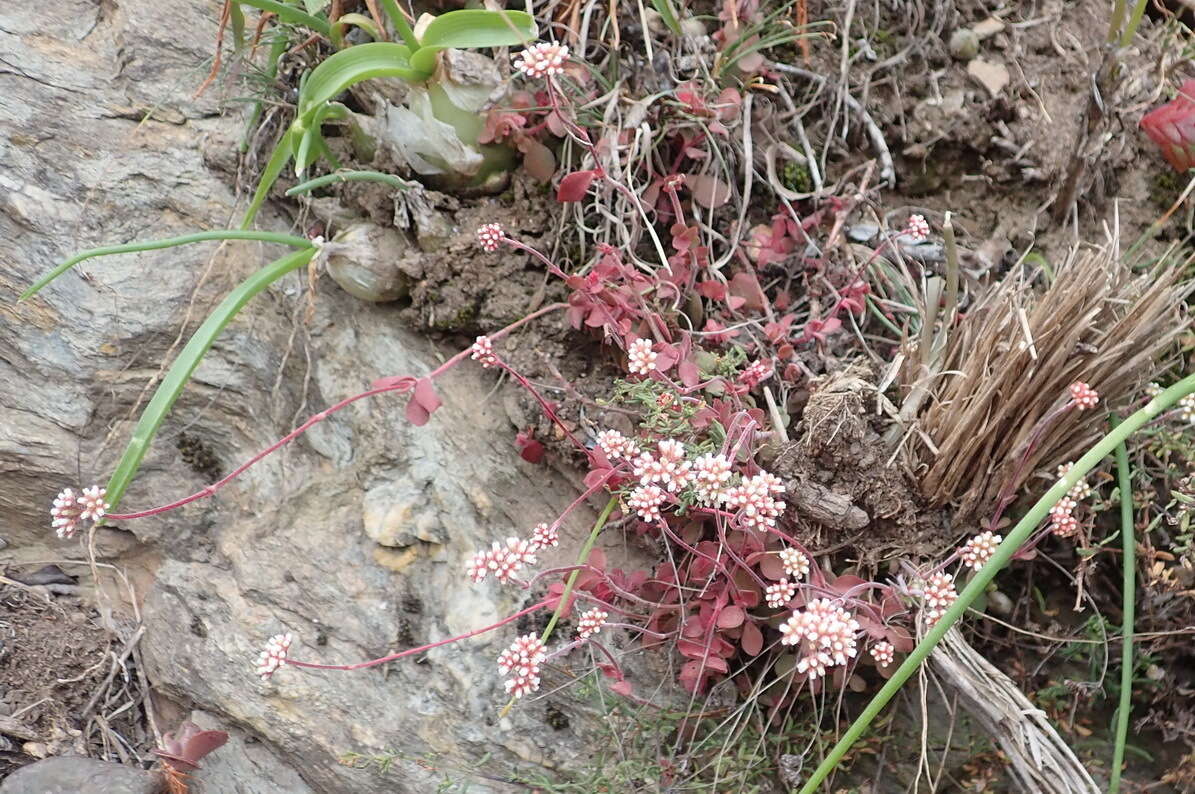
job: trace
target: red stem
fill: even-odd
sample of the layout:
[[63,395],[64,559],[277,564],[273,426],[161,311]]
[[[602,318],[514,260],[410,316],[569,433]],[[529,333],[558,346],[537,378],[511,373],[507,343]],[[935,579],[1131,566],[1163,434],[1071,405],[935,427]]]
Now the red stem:
[[348,665],[332,665],[298,661],[289,659],[284,660],[285,664],[304,668],[330,670],[352,670],[368,668],[433,649],[445,645],[470,638],[496,629],[506,625],[528,614],[549,606],[549,600],[544,600],[530,607],[524,609],[493,624],[467,633],[365,662]]

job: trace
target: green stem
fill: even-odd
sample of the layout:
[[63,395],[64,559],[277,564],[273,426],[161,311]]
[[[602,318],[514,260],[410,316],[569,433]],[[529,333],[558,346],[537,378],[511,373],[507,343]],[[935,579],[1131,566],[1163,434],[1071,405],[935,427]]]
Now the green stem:
[[411,27],[397,4],[396,0],[382,0],[383,9],[406,45],[410,48],[412,53],[420,48],[420,43],[416,38]]
[[33,296],[51,281],[75,265],[89,259],[103,256],[163,249],[201,241],[237,239],[244,240],[255,240],[288,245],[298,248],[308,248],[312,245],[308,240],[287,234],[259,231],[218,230],[198,233],[160,240],[102,247],[84,251],[65,261],[40,278],[21,295],[19,300],[25,300]]
[[1147,4],[1147,0],[1138,0],[1133,10],[1128,23],[1121,36],[1119,44],[1120,47],[1126,47],[1130,44],[1144,14]]
[[[1135,541],[1131,474],[1126,446],[1123,442],[1117,445],[1115,452],[1118,474],[1121,515],[1121,529],[1123,549],[1123,571],[1122,666],[1113,758],[1109,784],[1108,794],[1116,794],[1119,790],[1131,709],[1131,697],[1133,673],[1133,640],[1135,616]],[[1113,417],[1113,426],[1119,425],[1119,418]]]
[[799,794],[813,794],[879,714],[926,659],[948,631],[958,622],[969,607],[985,590],[996,574],[1006,566],[1019,548],[1047,515],[1050,508],[1096,465],[1129,437],[1183,397],[1195,391],[1195,374],[1191,374],[1164,391],[1112,430],[1077,461],[1068,474],[1047,491],[1012,529],[985,566],[977,572],[955,602],[921,640],[884,686],[878,691],[802,787]]
[[[618,502],[618,497],[612,496],[598,517],[592,530],[578,556],[577,565],[584,566],[598,537]],[[559,619],[569,602],[570,597],[581,571],[579,569],[572,572],[567,580],[559,602],[541,636],[541,642],[546,643],[550,637]]]
[[293,187],[286,191],[286,196],[292,196],[307,193],[330,184],[352,181],[370,181],[381,182],[402,190],[409,189],[410,184],[395,176],[381,172],[373,171],[342,171],[314,178]]

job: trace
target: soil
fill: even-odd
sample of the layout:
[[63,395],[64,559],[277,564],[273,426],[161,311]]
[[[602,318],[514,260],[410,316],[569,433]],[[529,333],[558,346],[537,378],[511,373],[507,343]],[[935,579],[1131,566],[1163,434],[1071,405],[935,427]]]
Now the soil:
[[[130,680],[113,682],[110,654],[122,651],[113,645],[111,634],[100,625],[97,613],[76,595],[51,595],[51,591],[75,587],[59,570],[51,566],[38,572],[7,571],[6,576],[46,583],[22,586],[12,578],[0,587],[0,677],[0,780],[14,769],[49,755],[76,754],[127,761],[153,744],[137,705],[121,710],[128,700],[139,701],[140,691],[135,672]],[[124,676],[132,669],[131,663],[114,669]],[[99,708],[83,713],[94,697]]]

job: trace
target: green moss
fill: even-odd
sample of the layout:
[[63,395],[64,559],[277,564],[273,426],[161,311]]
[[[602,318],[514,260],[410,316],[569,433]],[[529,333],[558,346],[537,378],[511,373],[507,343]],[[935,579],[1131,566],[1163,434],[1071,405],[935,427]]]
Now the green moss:
[[807,165],[793,161],[788,161],[783,168],[781,175],[781,181],[787,189],[800,193],[808,193],[813,191],[813,184],[811,174]]
[[1178,198],[1185,184],[1181,175],[1169,168],[1164,168],[1151,180],[1150,197],[1151,201],[1159,208],[1165,210],[1170,208]]

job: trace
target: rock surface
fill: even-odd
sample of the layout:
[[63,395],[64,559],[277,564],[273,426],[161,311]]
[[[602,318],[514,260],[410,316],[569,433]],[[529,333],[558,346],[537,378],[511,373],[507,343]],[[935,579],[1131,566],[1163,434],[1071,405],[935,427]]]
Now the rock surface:
[[101,792],[105,794],[157,794],[161,789],[161,778],[156,774],[132,767],[75,756],[63,756],[42,760],[21,768],[6,778],[0,785],[0,794],[79,794],[83,792]]
[[[139,593],[146,631],[140,649],[157,692],[208,713],[210,726],[239,738],[204,761],[220,781],[258,775],[221,791],[431,791],[449,774],[472,780],[484,755],[489,778],[501,780],[514,769],[574,763],[583,745],[574,732],[544,734],[544,703],[524,704],[499,720],[505,699],[493,659],[515,634],[515,627],[429,652],[424,657],[357,673],[281,671],[267,684],[253,676],[254,657],[271,634],[294,632],[296,659],[348,663],[479,628],[520,607],[520,593],[466,584],[462,563],[475,548],[555,516],[578,492],[566,477],[517,459],[510,420],[490,380],[468,365],[439,383],[444,406],[423,429],[404,421],[404,399],[383,397],[360,403],[323,423],[213,498],[169,514],[97,532],[100,557],[127,569]],[[233,226],[245,199],[205,164],[228,155],[244,124],[239,114],[221,115],[216,90],[194,100],[215,39],[218,4],[203,0],[66,0],[51,4],[8,3],[0,12],[0,336],[0,529],[8,561],[83,556],[79,545],[56,541],[48,529],[47,506],[60,487],[105,481],[149,392],[145,387],[215,303],[235,284],[281,251],[257,243],[209,244],[88,261],[24,303],[14,299],[35,277],[82,248]],[[429,343],[399,328],[396,309],[355,301],[324,278],[310,295],[305,274],[292,274],[253,301],[220,337],[164,424],[122,507],[139,510],[199,489],[318,410],[389,374],[425,374],[456,348]],[[346,753],[398,754],[386,774],[341,763]],[[276,208],[259,216],[261,227],[284,231],[291,225]],[[593,514],[582,509],[569,521],[581,533]],[[470,791],[506,790],[502,783],[473,784]]]

